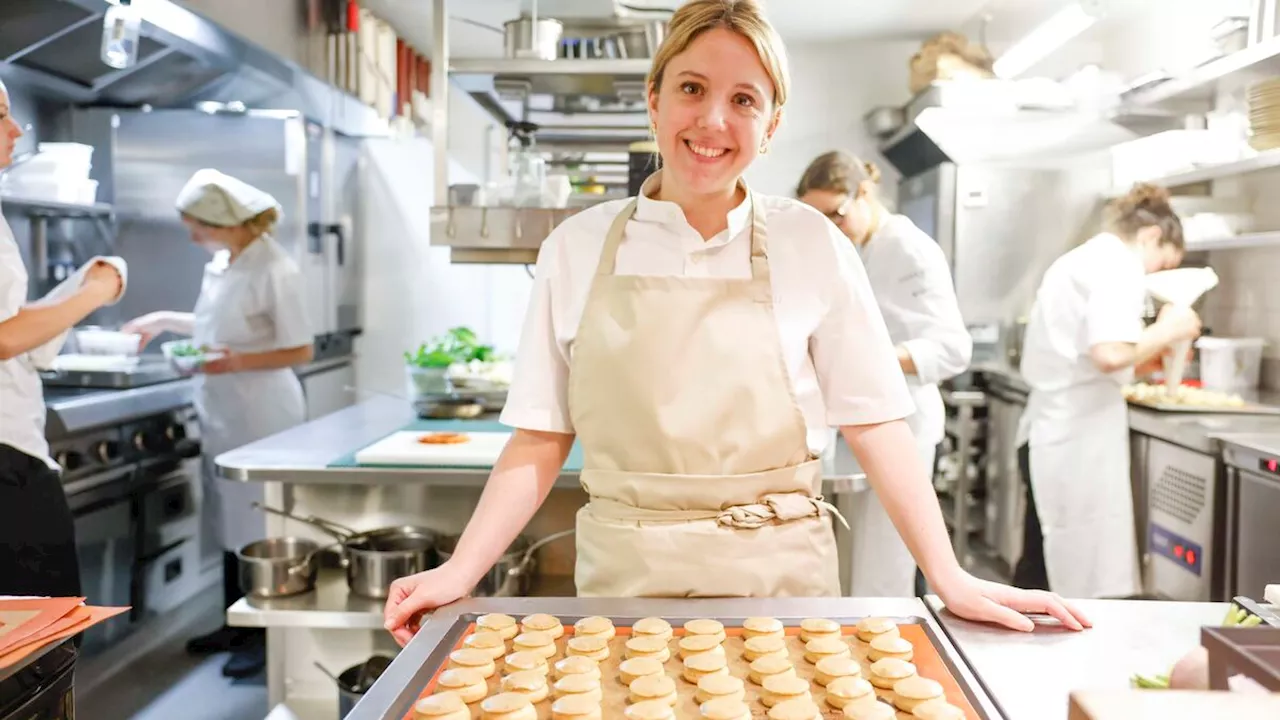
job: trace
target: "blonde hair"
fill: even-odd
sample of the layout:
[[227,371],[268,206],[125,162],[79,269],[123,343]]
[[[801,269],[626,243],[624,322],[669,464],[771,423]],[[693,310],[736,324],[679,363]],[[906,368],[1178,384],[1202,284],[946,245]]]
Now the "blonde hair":
[[840,151],[830,151],[819,156],[812,161],[801,177],[795,195],[800,197],[813,190],[826,191],[854,196],[859,188],[865,181],[878,186],[881,175],[879,168],[873,163],[863,161],[848,153]]
[[1158,226],[1162,231],[1159,245],[1171,245],[1180,250],[1185,250],[1185,241],[1181,220],[1172,207],[1170,192],[1165,188],[1150,184],[1138,183],[1124,196],[1114,200],[1108,205],[1105,223],[1107,230],[1127,240],[1131,240],[1143,227]]
[[210,227],[240,227],[245,229],[255,238],[262,235],[273,234],[280,220],[279,208],[271,207],[237,225],[227,226],[215,225],[193,215],[183,212],[181,216]]
[[724,28],[741,35],[752,43],[774,86],[773,102],[776,109],[781,108],[787,100],[790,82],[785,48],[779,36],[765,17],[759,0],[690,0],[676,11],[669,22],[667,34],[653,58],[648,80],[648,88],[655,93],[660,89],[666,68],[672,59],[686,50],[698,36],[711,29]]

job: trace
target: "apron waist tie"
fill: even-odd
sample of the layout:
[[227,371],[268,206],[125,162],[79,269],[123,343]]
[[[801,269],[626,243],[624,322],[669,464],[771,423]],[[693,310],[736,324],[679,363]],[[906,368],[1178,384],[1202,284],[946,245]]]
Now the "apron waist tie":
[[606,498],[594,496],[590,498],[591,512],[600,517],[619,521],[686,522],[715,519],[721,526],[742,529],[757,529],[774,521],[787,522],[820,515],[822,509],[830,513],[847,529],[851,528],[848,522],[834,505],[825,501],[822,496],[813,497],[796,493],[776,493],[765,495],[758,503],[730,506],[720,510],[660,510],[631,506]]

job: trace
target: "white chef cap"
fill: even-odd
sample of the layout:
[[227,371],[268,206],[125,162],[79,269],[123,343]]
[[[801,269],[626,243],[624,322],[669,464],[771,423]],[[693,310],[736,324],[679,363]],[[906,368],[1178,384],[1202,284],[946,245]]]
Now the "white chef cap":
[[272,208],[280,212],[281,208],[273,196],[242,181],[213,169],[201,169],[195,173],[180,192],[176,201],[176,207],[178,211],[210,225],[225,227],[238,226]]

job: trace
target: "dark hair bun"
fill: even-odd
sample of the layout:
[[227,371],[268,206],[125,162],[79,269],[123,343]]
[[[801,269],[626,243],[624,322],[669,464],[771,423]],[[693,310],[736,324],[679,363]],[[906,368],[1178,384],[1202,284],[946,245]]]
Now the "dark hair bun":
[[1173,212],[1170,204],[1171,194],[1166,188],[1147,183],[1138,183],[1122,198],[1117,201],[1117,209],[1123,214],[1129,214],[1139,211],[1145,211],[1161,215]]

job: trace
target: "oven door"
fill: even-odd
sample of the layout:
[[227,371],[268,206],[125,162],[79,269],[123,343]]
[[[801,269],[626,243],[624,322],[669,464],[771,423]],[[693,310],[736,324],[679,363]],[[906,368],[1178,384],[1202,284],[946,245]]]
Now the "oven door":
[[140,471],[136,489],[140,514],[138,572],[138,595],[134,601],[144,617],[164,613],[177,607],[200,591],[201,565],[199,555],[200,510],[202,499],[200,480],[201,463],[198,457],[182,461],[166,460],[147,465]]
[[[64,484],[74,521],[82,589],[89,605],[122,607],[131,605],[135,552],[134,513],[131,489],[134,468],[128,466]],[[99,652],[128,633],[137,612],[129,612],[91,627],[83,635],[81,654],[88,657]]]

